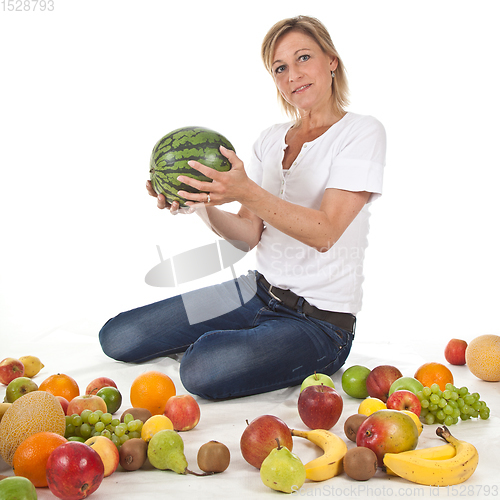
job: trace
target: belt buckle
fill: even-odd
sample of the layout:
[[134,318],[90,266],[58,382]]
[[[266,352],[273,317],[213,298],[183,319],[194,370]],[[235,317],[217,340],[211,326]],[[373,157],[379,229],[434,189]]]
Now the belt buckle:
[[273,298],[280,302],[282,302],[282,300],[274,294],[273,294],[272,290],[273,286],[271,285],[269,285],[268,292]]

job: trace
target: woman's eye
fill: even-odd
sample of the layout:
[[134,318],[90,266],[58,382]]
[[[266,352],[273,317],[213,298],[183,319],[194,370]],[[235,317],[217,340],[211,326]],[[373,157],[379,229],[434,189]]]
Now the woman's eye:
[[283,72],[285,70],[285,66],[283,65],[280,66],[275,69],[275,74],[279,74]]
[[308,60],[311,57],[308,55],[301,55],[299,58],[299,60],[303,62]]

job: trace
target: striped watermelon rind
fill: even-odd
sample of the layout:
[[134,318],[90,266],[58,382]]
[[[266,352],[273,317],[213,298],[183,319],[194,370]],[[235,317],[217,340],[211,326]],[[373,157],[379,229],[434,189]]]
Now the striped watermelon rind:
[[168,202],[178,201],[181,207],[185,207],[186,200],[176,193],[180,190],[195,193],[199,190],[178,181],[177,176],[182,175],[208,182],[212,180],[186,164],[191,159],[222,172],[230,170],[231,164],[219,151],[220,145],[234,151],[232,144],[222,135],[212,130],[202,127],[184,127],[175,130],[161,138],[153,148],[150,161],[150,178],[154,189],[157,194],[163,194]]

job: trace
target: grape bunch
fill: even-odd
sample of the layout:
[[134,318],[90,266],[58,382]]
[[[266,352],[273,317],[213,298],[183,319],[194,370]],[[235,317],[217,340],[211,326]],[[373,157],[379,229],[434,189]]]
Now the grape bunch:
[[122,423],[119,418],[115,418],[109,413],[105,413],[100,410],[94,411],[85,408],[80,415],[76,414],[66,416],[66,423],[65,438],[72,440],[85,441],[91,437],[96,436],[105,436],[112,440],[118,449],[127,440],[133,438],[140,438],[143,425],[142,421],[134,418],[132,414],[126,414]]
[[480,401],[480,395],[476,392],[471,394],[467,387],[458,388],[452,384],[447,383],[443,392],[436,382],[429,387],[425,387],[416,394],[419,399],[422,407],[420,417],[421,421],[425,424],[443,424],[447,426],[458,423],[459,419],[466,420],[479,417],[482,419],[488,419],[491,411],[484,401]]

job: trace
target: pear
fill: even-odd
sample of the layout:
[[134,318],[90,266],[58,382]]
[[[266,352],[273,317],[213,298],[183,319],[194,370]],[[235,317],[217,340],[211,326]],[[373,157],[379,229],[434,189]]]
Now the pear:
[[165,470],[171,470],[179,474],[186,474],[188,465],[184,452],[184,443],[181,437],[176,431],[169,429],[164,429],[154,434],[149,443],[147,452],[148,458],[152,466],[158,469]]
[[278,443],[278,447],[272,450],[262,463],[260,470],[260,475],[262,480],[265,485],[275,490],[290,493],[298,491],[304,483],[306,478],[306,469],[299,457],[291,452],[287,447],[280,446],[279,439],[275,439]]

